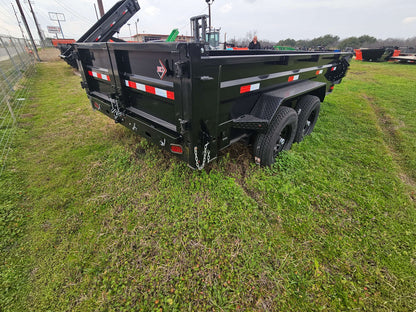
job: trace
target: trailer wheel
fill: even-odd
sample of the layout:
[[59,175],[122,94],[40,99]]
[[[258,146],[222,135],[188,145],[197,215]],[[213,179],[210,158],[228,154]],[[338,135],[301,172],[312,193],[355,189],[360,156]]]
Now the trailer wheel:
[[294,142],[301,142],[305,136],[311,134],[316,124],[319,115],[320,109],[320,100],[318,97],[310,95],[306,95],[299,100],[295,108],[295,109],[298,114],[298,126],[294,140]]
[[293,142],[296,133],[298,117],[294,109],[284,106],[279,108],[270,125],[266,133],[257,135],[254,146],[254,154],[256,163],[265,166],[271,166],[280,152],[284,150],[289,150]]

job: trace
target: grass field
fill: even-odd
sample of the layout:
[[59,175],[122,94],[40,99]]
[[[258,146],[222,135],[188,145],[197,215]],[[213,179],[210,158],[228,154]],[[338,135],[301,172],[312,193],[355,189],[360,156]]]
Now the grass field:
[[313,134],[281,156],[272,168],[254,166],[249,147],[237,145],[225,151],[220,159],[203,171],[193,171],[173,157],[100,114],[91,110],[87,97],[79,84],[80,80],[64,62],[39,63],[35,85],[20,121],[9,162],[0,183],[0,311],[310,311],[327,310],[416,311],[416,91],[416,66],[384,63],[353,62],[347,77],[323,103],[320,118]]

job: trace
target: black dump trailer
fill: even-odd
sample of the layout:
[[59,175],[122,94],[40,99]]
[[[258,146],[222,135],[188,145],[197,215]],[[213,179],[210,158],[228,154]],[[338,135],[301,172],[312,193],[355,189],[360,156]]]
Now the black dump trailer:
[[75,44],[77,59],[82,77],[82,82],[93,108],[175,154],[194,168],[202,169],[205,165],[217,157],[219,151],[242,139],[254,138],[254,155],[256,164],[271,165],[280,151],[289,149],[293,142],[299,142],[313,130],[319,114],[320,104],[345,75],[352,55],[347,53],[291,53],[275,51],[229,51],[205,50],[205,45],[200,43],[79,43]]
[[360,57],[357,57],[357,60],[360,60],[374,62],[382,62],[390,60],[392,57],[397,55],[401,52],[396,48],[392,47],[383,47],[381,48],[362,48],[358,50],[356,50],[360,55]]
[[[137,0],[123,0],[116,3],[110,10],[106,12],[104,16],[97,21],[82,37],[77,40],[78,43],[87,42],[105,42],[110,40],[117,41],[124,41],[113,37],[120,29],[136,12],[140,10],[140,7]],[[73,44],[68,44],[59,46],[61,53],[60,57],[68,63],[71,67],[77,68],[77,63],[74,54],[74,48]]]
[[92,108],[102,113],[177,156],[194,169],[200,169],[218,157],[220,151],[241,140],[254,142],[253,151],[255,163],[270,166],[281,151],[290,149],[293,142],[299,142],[312,131],[317,121],[321,103],[346,74],[353,53],[329,52],[310,52],[255,50],[240,51],[210,50],[203,36],[195,36],[200,38],[200,42],[184,43],[157,42],[137,43],[100,42],[74,44],[75,54],[82,78],[82,84],[91,102]]

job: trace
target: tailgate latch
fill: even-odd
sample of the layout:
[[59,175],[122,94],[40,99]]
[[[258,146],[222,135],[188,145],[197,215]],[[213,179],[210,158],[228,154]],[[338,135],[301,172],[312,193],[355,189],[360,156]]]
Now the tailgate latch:
[[175,66],[175,74],[177,78],[189,78],[189,62],[187,61],[179,61],[174,64]]

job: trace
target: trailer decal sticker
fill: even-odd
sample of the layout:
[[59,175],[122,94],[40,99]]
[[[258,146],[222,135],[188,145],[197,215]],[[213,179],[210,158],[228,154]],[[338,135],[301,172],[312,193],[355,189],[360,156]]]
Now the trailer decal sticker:
[[161,60],[159,59],[160,66],[157,66],[157,73],[159,76],[162,81],[165,76],[167,72],[167,70],[165,66]]
[[299,79],[299,75],[295,75],[293,76],[289,76],[288,81],[290,82],[295,81]]
[[142,91],[148,93],[155,95],[172,100],[176,99],[174,98],[174,92],[162,89],[147,85],[142,84],[127,80],[125,80],[125,85],[128,87]]
[[256,83],[258,84],[255,84],[243,86],[240,89],[240,94],[241,94],[257,90],[261,89],[260,88],[260,83]]
[[88,74],[93,77],[108,81],[110,81],[110,77],[107,75],[92,71],[88,71]]

